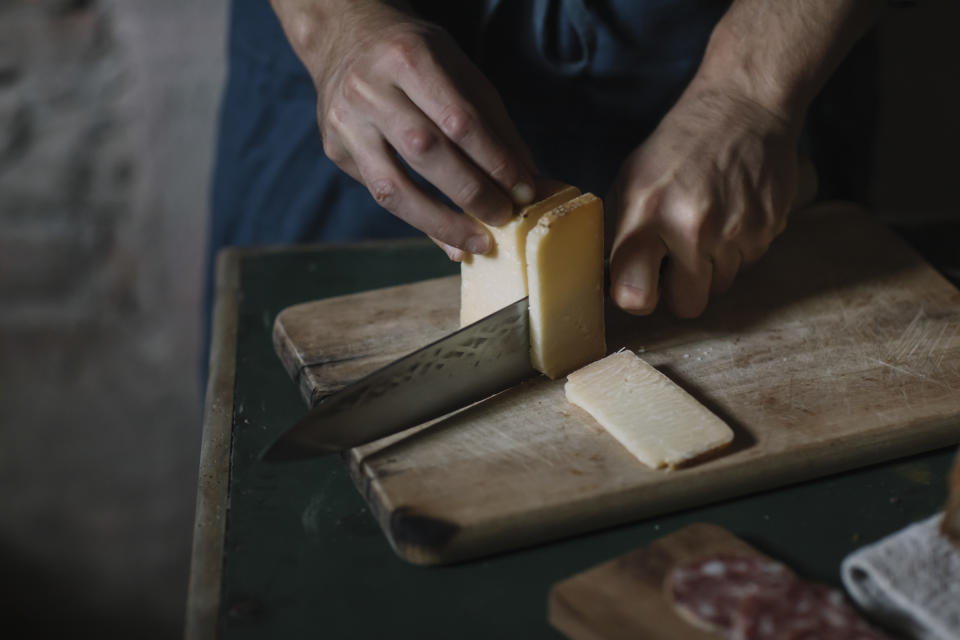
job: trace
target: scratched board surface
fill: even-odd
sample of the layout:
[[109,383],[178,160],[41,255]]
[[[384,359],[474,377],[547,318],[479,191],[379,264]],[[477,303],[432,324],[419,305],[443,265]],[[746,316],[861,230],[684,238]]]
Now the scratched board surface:
[[[960,293],[900,240],[861,211],[848,206],[825,205],[797,216],[767,256],[697,321],[677,321],[664,314],[640,319],[608,310],[608,347],[634,349],[730,424],[737,436],[725,454],[686,469],[656,472],[640,464],[586,414],[565,402],[562,380],[535,379],[446,418],[350,451],[347,459],[357,484],[397,552],[416,563],[450,562],[705,503],[960,442]],[[456,328],[458,285],[455,277],[293,306],[277,316],[275,347],[310,403],[389,361]]]

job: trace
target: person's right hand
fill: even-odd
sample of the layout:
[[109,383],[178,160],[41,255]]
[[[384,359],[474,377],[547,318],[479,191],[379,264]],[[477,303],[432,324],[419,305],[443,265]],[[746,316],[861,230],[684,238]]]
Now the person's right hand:
[[325,153],[337,166],[366,186],[379,205],[430,236],[454,260],[461,260],[463,252],[484,253],[490,249],[490,235],[472,218],[455,211],[422,190],[411,179],[399,158],[457,205],[480,220],[496,226],[507,222],[515,205],[533,201],[535,169],[531,155],[517,133],[495,89],[443,30],[376,0],[329,0],[325,2],[299,2],[295,0],[273,0],[273,5],[296,52],[312,76],[318,95],[317,115]]

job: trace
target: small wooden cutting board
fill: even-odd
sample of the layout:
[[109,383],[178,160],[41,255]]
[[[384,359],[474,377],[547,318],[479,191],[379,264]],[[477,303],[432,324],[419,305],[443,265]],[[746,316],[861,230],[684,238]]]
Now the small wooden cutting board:
[[694,627],[675,612],[665,593],[664,584],[666,577],[673,568],[705,557],[726,554],[766,556],[724,529],[714,525],[699,523],[684,528],[657,540],[647,547],[630,552],[554,585],[548,598],[548,619],[551,625],[573,640],[717,640],[718,636]]
[[[678,471],[651,470],[636,460],[583,411],[566,402],[562,380],[534,379],[448,417],[352,450],[347,458],[357,485],[397,552],[414,563],[440,563],[474,557],[778,486],[960,442],[960,293],[895,235],[854,206],[828,204],[794,217],[788,230],[761,261],[695,321],[679,321],[664,313],[641,319],[608,309],[608,349],[632,348],[731,425],[736,438],[724,455]],[[310,404],[371,371],[457,329],[459,278],[453,277],[303,304],[286,309],[275,319],[274,338],[277,351]]]

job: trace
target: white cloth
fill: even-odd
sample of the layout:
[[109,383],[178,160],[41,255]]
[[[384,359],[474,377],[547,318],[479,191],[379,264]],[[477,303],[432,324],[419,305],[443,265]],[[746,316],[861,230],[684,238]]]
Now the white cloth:
[[842,579],[850,595],[872,617],[921,640],[960,640],[960,551],[938,532],[942,513],[912,525],[877,542],[862,548],[848,556],[842,563]]

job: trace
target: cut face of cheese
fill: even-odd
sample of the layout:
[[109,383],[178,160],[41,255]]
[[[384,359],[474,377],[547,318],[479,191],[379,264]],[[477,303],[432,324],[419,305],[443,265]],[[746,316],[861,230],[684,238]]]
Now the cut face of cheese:
[[569,374],[565,387],[566,396],[569,401],[585,410],[620,443],[643,463],[653,468],[673,467],[728,445],[733,440],[733,432],[724,422],[668,378],[630,351],[620,351]]
[[528,233],[526,239],[527,281],[531,334],[531,361],[534,367],[551,378],[557,378],[606,354],[603,309],[603,215],[602,202],[591,194],[584,194],[545,213]]
[[525,254],[527,234],[544,213],[580,194],[579,188],[558,184],[551,195],[522,209],[506,224],[500,227],[484,225],[493,240],[491,252],[483,255],[467,255],[461,265],[461,293],[460,326],[466,326],[527,296],[527,274]]

